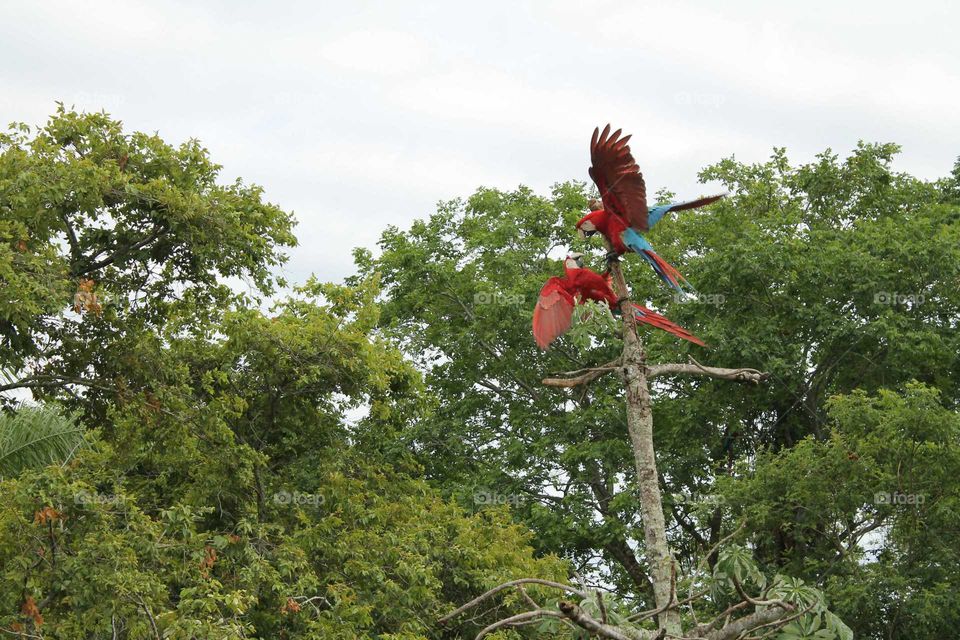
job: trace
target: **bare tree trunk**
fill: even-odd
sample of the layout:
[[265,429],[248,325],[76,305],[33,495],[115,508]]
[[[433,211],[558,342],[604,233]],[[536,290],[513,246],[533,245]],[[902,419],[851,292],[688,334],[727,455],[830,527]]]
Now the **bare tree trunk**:
[[621,306],[624,344],[621,368],[626,393],[627,425],[633,451],[641,498],[641,514],[643,522],[647,562],[652,574],[656,607],[663,610],[658,616],[659,627],[674,636],[682,636],[679,613],[676,608],[666,609],[675,603],[675,562],[667,543],[664,516],[653,442],[653,427],[651,402],[645,364],[646,355],[636,329],[636,321],[628,299],[629,293],[618,262],[612,262],[611,269],[615,293],[622,299]]

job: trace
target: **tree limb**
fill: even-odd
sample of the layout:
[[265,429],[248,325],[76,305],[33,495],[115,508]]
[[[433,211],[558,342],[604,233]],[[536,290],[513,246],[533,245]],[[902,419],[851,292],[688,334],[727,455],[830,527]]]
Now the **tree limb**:
[[766,609],[752,613],[727,624],[720,629],[711,631],[709,630],[697,629],[696,634],[708,640],[733,640],[745,632],[780,621],[788,613],[795,609],[790,604],[782,603]]
[[23,388],[38,388],[62,386],[68,384],[72,384],[114,392],[116,388],[105,385],[98,381],[84,378],[77,378],[65,376],[49,375],[35,375],[26,377],[8,384],[0,385],[0,392]]
[[542,384],[546,386],[569,388],[587,384],[597,379],[607,373],[616,370],[620,365],[620,360],[619,358],[604,365],[567,372],[561,375],[573,377],[551,378],[546,378],[542,380]]
[[686,364],[678,363],[651,365],[647,366],[647,378],[651,379],[666,375],[697,375],[741,382],[756,384],[769,378],[769,373],[763,372],[750,368],[741,368],[735,369],[704,366],[691,357],[691,362]]
[[575,594],[583,598],[587,598],[586,593],[574,587],[551,581],[535,578],[524,578],[507,582],[495,587],[439,619],[438,623],[442,625],[469,609],[479,604],[483,601],[504,590],[524,584],[539,584],[567,591]]
[[570,601],[561,601],[558,606],[563,614],[579,626],[593,634],[612,640],[650,640],[655,634],[637,630],[629,630],[608,625],[594,619],[582,611],[580,607]]
[[83,268],[76,271],[77,276],[85,275],[98,270],[113,263],[118,259],[131,252],[142,248],[148,244],[156,240],[167,233],[168,229],[162,224],[154,226],[153,232],[131,244],[120,247],[112,254],[98,261],[85,265]]
[[646,356],[643,344],[637,333],[635,315],[629,311],[629,292],[622,273],[619,261],[612,261],[610,267],[615,293],[619,297],[623,327],[623,349],[620,368],[626,397],[627,430],[634,456],[634,463],[641,497],[640,504],[645,546],[644,552],[653,582],[655,606],[663,612],[658,615],[658,628],[673,636],[682,636],[680,614],[673,606],[676,601],[674,585],[675,575],[675,561],[668,544],[653,438],[652,404],[646,370]]
[[551,617],[562,618],[561,614],[553,611],[541,609],[537,609],[499,620],[489,625],[480,631],[474,640],[480,640],[501,627],[508,626],[520,625],[535,621],[543,617]]

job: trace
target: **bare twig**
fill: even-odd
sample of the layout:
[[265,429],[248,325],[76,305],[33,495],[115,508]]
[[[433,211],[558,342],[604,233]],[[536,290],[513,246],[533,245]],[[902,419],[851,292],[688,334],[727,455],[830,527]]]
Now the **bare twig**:
[[739,368],[735,369],[704,366],[690,356],[691,363],[679,363],[648,365],[647,370],[647,378],[651,379],[666,375],[697,375],[741,382],[756,384],[767,379],[770,374],[751,368]]
[[715,617],[710,621],[697,626],[694,632],[697,635],[701,635],[706,633],[713,629],[720,620],[729,618],[732,613],[739,610],[750,606],[750,603],[746,601],[740,601],[730,606]]
[[[662,609],[658,608],[647,611],[636,613],[628,617],[627,620],[634,622],[639,622],[651,618],[666,609]],[[708,594],[711,590],[705,589],[696,593],[681,601],[673,603],[667,607],[667,609],[678,608],[683,605],[691,603],[700,598]]]
[[770,627],[779,628],[780,626],[784,626],[790,622],[808,613],[813,610],[817,603],[813,602],[809,606],[793,615],[763,624],[754,627],[751,631],[755,631],[763,628]]
[[534,601],[525,590],[522,585],[517,585],[517,589],[525,601],[532,609],[536,610],[541,608],[539,604]]
[[783,619],[786,614],[794,611],[795,607],[787,603],[783,603],[748,615],[731,622],[727,622],[723,627],[717,630],[697,630],[697,635],[708,640],[733,640],[745,632],[775,623]]
[[558,606],[564,615],[582,628],[596,635],[613,640],[650,640],[653,634],[638,630],[625,629],[608,625],[594,619],[588,615],[577,605],[568,601],[561,601]]
[[545,617],[549,617],[562,618],[562,615],[554,611],[540,609],[522,613],[500,620],[489,625],[480,631],[474,640],[480,640],[491,633],[500,628],[506,626],[522,625],[539,619]]
[[601,621],[604,625],[608,622],[608,618],[606,608],[602,597],[602,593],[599,589],[595,591],[596,595],[596,598],[598,605],[599,610],[601,614]]
[[571,586],[547,580],[535,578],[523,578],[516,580],[507,582],[497,586],[474,599],[448,614],[439,619],[438,623],[442,625],[466,611],[476,606],[485,600],[502,591],[523,584],[538,584],[563,590],[577,595],[582,598],[587,598],[586,594],[582,591]]
[[742,599],[755,606],[783,606],[787,604],[781,600],[765,600],[752,598],[746,593],[738,579],[732,575],[730,576],[735,588]]
[[620,358],[601,366],[582,369],[561,374],[566,377],[546,378],[542,380],[542,384],[546,386],[569,388],[587,384],[597,379],[607,373],[616,370],[620,365]]

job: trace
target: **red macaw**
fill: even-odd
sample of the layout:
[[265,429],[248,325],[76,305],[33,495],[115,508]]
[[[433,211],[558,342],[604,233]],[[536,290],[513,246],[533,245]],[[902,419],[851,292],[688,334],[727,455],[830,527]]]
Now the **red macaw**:
[[[533,333],[539,348],[546,349],[558,337],[570,329],[574,306],[589,300],[607,303],[615,313],[619,311],[619,300],[613,291],[607,278],[583,266],[582,254],[576,253],[567,256],[564,263],[565,275],[561,277],[551,277],[541,289],[533,315]],[[661,329],[698,345],[706,346],[701,340],[670,320],[642,306],[631,303],[637,321]]]
[[584,238],[599,232],[607,239],[612,248],[608,260],[630,251],[637,253],[650,264],[663,281],[679,292],[686,293],[685,288],[693,289],[677,270],[655,253],[652,246],[641,233],[650,230],[667,212],[701,207],[721,199],[725,194],[711,196],[692,201],[668,204],[647,209],[645,182],[627,144],[631,136],[620,137],[621,129],[610,135],[609,123],[601,134],[599,128],[595,129],[591,142],[591,166],[589,174],[599,189],[603,204],[591,199],[591,211],[576,224],[578,232]]

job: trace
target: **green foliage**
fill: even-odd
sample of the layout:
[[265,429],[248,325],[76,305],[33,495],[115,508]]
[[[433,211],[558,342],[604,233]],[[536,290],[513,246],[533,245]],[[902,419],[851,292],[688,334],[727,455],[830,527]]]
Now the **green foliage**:
[[820,441],[809,437],[786,452],[765,452],[722,484],[733,511],[744,510],[755,530],[757,543],[768,547],[775,540],[765,532],[785,530],[791,544],[778,564],[797,574],[817,577],[834,605],[833,610],[866,637],[887,634],[935,637],[956,622],[954,603],[960,564],[960,541],[957,537],[960,454],[960,419],[955,411],[942,406],[940,392],[923,385],[909,384],[901,394],[883,390],[874,397],[860,391],[828,401],[832,427],[830,438]]
[[[15,408],[1,419],[0,632],[47,638],[108,637],[128,639],[333,638],[381,637],[402,640],[443,637],[437,618],[502,581],[528,575],[566,581],[568,566],[556,557],[534,557],[529,530],[512,522],[502,507],[468,514],[418,477],[422,471],[397,434],[433,407],[420,375],[388,337],[377,333],[379,285],[374,277],[346,286],[309,282],[264,314],[257,299],[232,293],[222,279],[241,276],[265,295],[279,282],[271,270],[285,260],[279,249],[293,243],[291,216],[261,200],[260,188],[217,183],[218,169],[196,140],[174,148],[155,136],[122,133],[120,124],[101,114],[77,114],[61,109],[41,131],[18,127],[0,140],[0,365],[8,379],[0,390],[25,389],[75,409],[73,432],[47,409]],[[461,627],[474,633],[503,613],[525,605],[509,599],[495,612],[482,612]]]
[[716,586],[723,586],[730,590],[735,589],[735,584],[739,584],[743,587],[749,587],[762,589],[766,587],[766,579],[758,567],[750,550],[738,545],[734,545],[725,549],[720,553],[719,558],[713,569],[713,575]]
[[[0,369],[32,370],[23,384],[38,392],[72,378],[95,377],[112,381],[122,368],[115,365],[128,349],[127,343],[181,315],[215,314],[234,296],[222,278],[244,278],[258,291],[270,293],[277,281],[271,270],[286,261],[279,249],[294,244],[292,216],[273,205],[262,202],[262,189],[237,181],[226,186],[217,182],[220,170],[196,139],[173,147],[154,134],[124,133],[121,123],[103,114],[79,114],[60,107],[44,128],[34,130],[25,125],[12,125],[8,134],[0,134],[0,298]],[[85,287],[90,287],[88,304],[80,305],[81,315],[65,313]]]
[[64,464],[69,461],[77,450],[84,446],[83,428],[77,424],[74,418],[63,415],[56,406],[22,406],[14,413],[0,413],[0,478],[16,475],[28,468],[38,468],[48,464]]
[[[634,478],[619,382],[611,375],[575,392],[546,389],[542,377],[608,362],[620,354],[619,326],[602,305],[579,308],[574,329],[543,354],[529,335],[533,304],[544,281],[554,274],[588,196],[583,183],[560,183],[549,196],[487,189],[445,205],[407,230],[386,229],[378,253],[356,250],[357,274],[341,286],[310,280],[264,313],[260,303],[283,281],[274,274],[294,240],[292,215],[265,201],[259,186],[220,183],[219,169],[196,140],[172,147],[157,136],[130,132],[104,114],[78,114],[61,108],[41,130],[15,124],[0,141],[0,390],[25,389],[66,409],[15,407],[0,419],[0,630],[50,638],[433,638],[467,636],[528,604],[514,592],[445,631],[436,619],[498,583],[527,575],[564,581],[574,566],[615,590],[603,596],[608,619],[627,628],[650,628],[653,620],[629,621],[652,606]],[[724,159],[700,175],[726,184],[733,196],[703,211],[687,211],[658,223],[650,242],[705,294],[695,302],[674,299],[640,260],[623,263],[635,299],[663,312],[714,346],[708,351],[644,328],[645,349],[651,363],[697,359],[707,365],[761,368],[772,376],[757,388],[701,378],[657,379],[653,420],[671,543],[680,563],[677,592],[707,590],[695,607],[699,621],[716,617],[746,592],[792,603],[803,613],[778,633],[782,640],[949,636],[957,626],[960,362],[960,171],[932,184],[892,171],[895,145],[861,145],[844,161],[828,151],[806,166],[791,167],[783,150],[755,166]],[[574,635],[562,621],[500,632],[502,638]],[[575,244],[601,270],[603,249],[593,240]],[[531,586],[529,596],[552,608],[558,593]],[[741,541],[709,553],[741,521]],[[602,615],[593,591],[579,605],[592,616]],[[248,282],[250,295],[232,293],[226,278]]]
[[[509,523],[504,513],[488,512],[471,517],[441,500],[421,482],[349,455],[328,463],[314,476],[316,501],[271,501],[263,518],[242,519],[227,529],[215,505],[197,506],[181,502],[155,512],[141,510],[135,495],[122,484],[107,484],[104,466],[113,454],[102,444],[69,468],[29,474],[2,483],[7,501],[0,510],[0,562],[2,578],[0,627],[28,623],[17,613],[25,593],[42,603],[44,637],[67,638],[93,634],[110,635],[113,623],[122,637],[150,638],[151,616],[163,638],[240,638],[257,637],[352,638],[377,633],[413,638],[435,637],[435,620],[452,607],[518,572],[561,578],[566,570],[557,560],[533,561],[527,543],[529,534]],[[34,515],[46,506],[56,513],[51,521],[39,522]]]
[[[792,166],[781,148],[767,162],[749,165],[728,158],[703,170],[701,179],[721,181],[732,195],[704,210],[685,211],[662,220],[648,236],[660,254],[686,275],[702,294],[696,302],[675,299],[642,262],[627,255],[623,265],[634,296],[705,339],[712,349],[704,351],[659,332],[644,332],[650,362],[686,362],[688,352],[706,365],[754,368],[771,373],[767,384],[752,386],[694,377],[657,380],[654,399],[657,457],[672,525],[668,535],[682,567],[692,573],[707,553],[736,523],[735,514],[747,515],[749,540],[764,575],[789,574],[824,588],[832,605],[864,637],[885,637],[906,626],[899,605],[855,615],[871,597],[890,599],[906,583],[888,554],[854,572],[863,545],[889,549],[893,541],[871,526],[866,502],[877,492],[906,492],[890,477],[890,461],[857,463],[836,439],[832,399],[908,390],[913,380],[938,393],[934,403],[950,416],[960,404],[960,212],[955,175],[932,184],[892,170],[897,146],[862,144],[845,160],[827,150],[808,165]],[[390,228],[381,237],[379,258],[361,250],[356,256],[361,278],[379,273],[385,288],[381,326],[426,373],[425,381],[439,408],[403,434],[434,485],[467,503],[480,486],[514,498],[516,515],[535,529],[537,548],[570,557],[646,609],[652,604],[644,570],[632,560],[643,545],[619,384],[610,376],[574,393],[543,388],[538,381],[551,374],[604,364],[619,355],[619,338],[597,315],[583,309],[573,330],[546,353],[537,351],[530,334],[530,317],[540,286],[561,270],[558,259],[587,200],[583,184],[568,182],[542,198],[523,188],[510,192],[482,189],[469,199],[449,202],[405,232]],[[915,579],[941,585],[912,605],[935,637],[952,627],[950,612],[959,608],[937,575],[957,568],[951,554],[941,570],[939,545],[911,545]],[[959,469],[950,455],[937,464],[917,464],[911,480],[927,488],[942,480],[942,469]],[[575,241],[592,268],[602,268],[600,243]],[[913,522],[936,523],[929,536],[952,523],[925,513]],[[836,563],[838,535],[845,555]],[[843,581],[846,574],[871,583]]]

